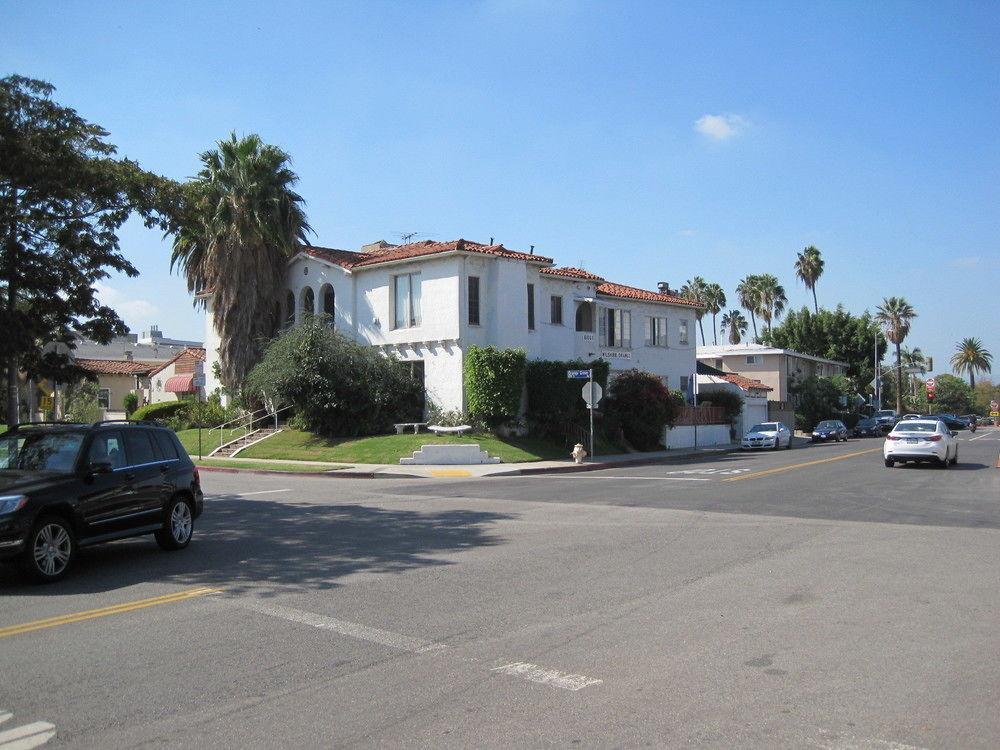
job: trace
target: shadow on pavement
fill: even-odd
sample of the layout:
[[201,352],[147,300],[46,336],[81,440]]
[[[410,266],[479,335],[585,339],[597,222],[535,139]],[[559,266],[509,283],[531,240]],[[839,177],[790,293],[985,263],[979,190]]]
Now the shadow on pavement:
[[382,509],[363,505],[311,505],[247,499],[223,495],[207,501],[204,514],[196,521],[194,539],[187,549],[170,553],[162,553],[151,536],[81,549],[74,571],[64,581],[48,586],[30,586],[11,568],[0,566],[0,587],[7,593],[42,596],[93,593],[154,581],[183,585],[218,585],[230,592],[270,596],[280,592],[330,589],[339,586],[341,578],[361,571],[396,573],[420,567],[455,564],[435,556],[503,543],[503,538],[489,532],[490,525],[514,516],[500,513],[466,510],[427,512]]

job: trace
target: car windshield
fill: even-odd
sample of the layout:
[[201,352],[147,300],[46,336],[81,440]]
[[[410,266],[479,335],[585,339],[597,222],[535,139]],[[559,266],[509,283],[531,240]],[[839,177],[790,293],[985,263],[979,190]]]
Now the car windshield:
[[874,420],[867,418],[859,421],[857,426],[862,427],[869,427],[874,424]]
[[69,432],[54,433],[50,432],[23,432],[18,434],[0,436],[0,470],[44,471],[66,473],[72,472],[75,466],[84,434]]
[[881,410],[877,412],[876,413],[876,417],[887,416],[893,416],[895,411],[891,410]]
[[936,432],[937,428],[936,423],[930,422],[924,422],[908,421],[905,426],[901,424],[896,427],[893,431],[895,433],[908,432],[927,432],[931,433]]
[[817,425],[817,429],[821,430],[834,429],[839,428],[839,423],[835,421],[828,421],[830,420],[821,422]]
[[777,425],[774,423],[764,423],[755,425],[750,429],[750,432],[773,432],[777,431]]

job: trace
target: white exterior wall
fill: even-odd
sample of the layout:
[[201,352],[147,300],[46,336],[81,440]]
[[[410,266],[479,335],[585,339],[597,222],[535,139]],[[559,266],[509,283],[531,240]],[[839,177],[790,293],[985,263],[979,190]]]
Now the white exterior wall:
[[[222,384],[216,375],[216,365],[219,361],[219,355],[220,339],[214,325],[213,306],[213,298],[209,297],[206,301],[205,332],[205,340],[204,347],[206,351],[206,357],[204,369],[206,379],[205,394],[212,394],[221,389]],[[228,400],[223,398],[224,403]]]

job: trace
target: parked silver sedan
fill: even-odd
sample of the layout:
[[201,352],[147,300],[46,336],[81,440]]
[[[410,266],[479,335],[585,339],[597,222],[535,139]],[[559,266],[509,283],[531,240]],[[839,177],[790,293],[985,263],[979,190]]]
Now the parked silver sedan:
[[781,422],[769,422],[753,425],[743,438],[740,448],[744,450],[757,449],[772,449],[776,450],[783,446],[789,450],[792,446],[792,431]]

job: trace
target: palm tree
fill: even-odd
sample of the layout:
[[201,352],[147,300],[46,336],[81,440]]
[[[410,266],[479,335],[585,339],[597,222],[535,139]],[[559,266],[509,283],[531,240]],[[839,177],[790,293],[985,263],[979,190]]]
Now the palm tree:
[[[919,369],[921,374],[927,371],[928,362],[920,347],[914,347],[912,350],[904,347],[900,351],[901,357],[901,364],[906,369]],[[908,373],[907,378],[909,383],[911,396],[915,394],[916,383],[919,382],[915,373]]]
[[214,324],[220,340],[219,351],[222,384],[238,389],[248,371],[260,360],[262,344],[273,335],[279,322],[274,313],[285,285],[286,264],[311,230],[303,210],[303,199],[292,188],[299,178],[289,167],[290,157],[282,149],[263,143],[257,134],[239,138],[233,133],[229,139],[217,142],[217,148],[200,154],[203,167],[187,188],[189,197],[186,223],[175,236],[171,261],[184,273],[190,292],[211,291]]
[[703,277],[697,276],[692,279],[687,281],[680,290],[681,296],[690,301],[701,305],[696,311],[696,317],[701,333],[702,345],[705,346],[705,340],[703,328],[702,319],[706,311],[706,296],[708,285]]
[[965,338],[957,344],[957,350],[951,359],[951,365],[956,373],[968,372],[971,387],[975,389],[975,380],[974,376],[976,372],[987,373],[991,372],[992,354],[983,347],[982,341],[978,338]]
[[822,258],[820,250],[813,246],[809,246],[797,255],[797,260],[794,267],[797,277],[812,291],[814,299],[814,310],[818,314],[818,304],[816,294],[816,283],[824,271],[825,262]]
[[917,315],[914,309],[903,297],[891,297],[883,299],[883,304],[878,307],[874,320],[883,327],[887,339],[895,345],[896,357],[896,406],[897,414],[902,413],[902,365],[901,344],[908,334],[912,321]]
[[717,314],[723,310],[727,302],[726,296],[724,291],[720,285],[716,283],[711,283],[707,285],[705,292],[705,301],[707,312],[712,313],[713,341],[714,345],[718,345],[716,319]]
[[755,315],[759,308],[760,303],[759,286],[759,276],[755,275],[748,275],[739,283],[736,289],[739,300],[740,306],[750,313],[755,342],[758,338],[758,334],[756,326],[756,319]]
[[772,322],[780,317],[784,310],[787,303],[787,298],[783,286],[779,284],[778,279],[771,274],[763,274],[758,277],[759,308],[758,312],[767,325],[767,331],[770,331]]
[[743,335],[747,333],[748,324],[746,319],[739,310],[734,309],[723,316],[721,324],[722,330],[729,330],[728,339],[730,344],[736,345],[740,343]]

